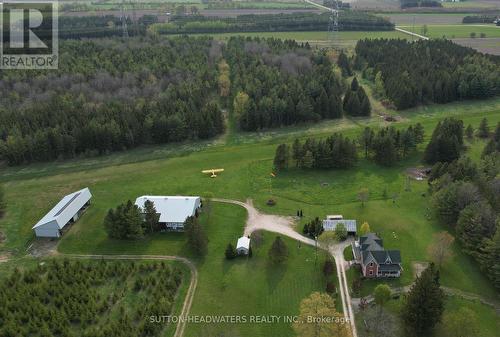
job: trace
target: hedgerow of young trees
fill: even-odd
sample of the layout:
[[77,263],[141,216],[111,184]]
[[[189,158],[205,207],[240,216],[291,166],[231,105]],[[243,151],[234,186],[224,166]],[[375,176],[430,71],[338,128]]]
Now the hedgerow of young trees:
[[277,147],[274,160],[274,168],[278,171],[293,167],[299,168],[342,169],[353,167],[357,163],[359,147],[365,157],[373,160],[380,165],[390,166],[410,155],[424,139],[424,130],[421,124],[410,125],[407,129],[400,130],[393,127],[386,127],[376,131],[369,127],[365,128],[358,138],[357,142],[352,140],[337,133],[323,140],[318,140],[311,138],[306,139],[303,143],[297,138],[291,146],[283,143]]
[[76,336],[112,337],[162,336],[168,324],[151,322],[150,317],[170,314],[183,278],[183,273],[180,268],[160,262],[144,262],[78,261],[51,259],[36,267],[22,270],[17,268],[0,279],[0,336],[32,336],[37,337]]
[[500,94],[500,58],[482,54],[472,49],[458,45],[449,40],[441,39],[421,40],[413,42],[399,39],[366,39],[358,41],[356,48],[356,57],[355,64],[358,70],[362,70],[365,77],[373,81],[379,72],[383,85],[384,93],[391,102],[399,109],[405,109],[429,102],[445,103],[463,99],[472,99],[487,98]]

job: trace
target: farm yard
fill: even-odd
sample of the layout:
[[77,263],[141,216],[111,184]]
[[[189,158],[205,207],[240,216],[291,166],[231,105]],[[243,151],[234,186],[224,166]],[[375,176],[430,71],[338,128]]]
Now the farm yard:
[[[387,246],[400,249],[403,257],[405,272],[400,280],[393,281],[394,287],[411,283],[413,263],[427,259],[426,248],[433,234],[442,228],[428,214],[425,182],[411,182],[411,191],[405,191],[405,169],[419,164],[419,154],[388,170],[363,160],[355,170],[324,172],[320,171],[304,172],[292,170],[279,175],[270,182],[271,160],[276,143],[308,135],[323,136],[340,129],[346,135],[354,136],[366,125],[384,125],[378,117],[363,119],[345,120],[341,123],[326,122],[312,127],[292,127],[255,138],[251,135],[229,133],[222,142],[205,148],[187,149],[184,153],[174,150],[163,159],[151,159],[165,156],[161,149],[139,149],[135,152],[112,155],[107,163],[92,159],[56,164],[39,164],[24,168],[2,170],[1,178],[5,186],[10,209],[17,209],[1,222],[8,239],[3,247],[21,253],[31,234],[31,224],[63,193],[87,184],[92,190],[95,200],[83,218],[78,221],[61,240],[58,249],[60,253],[83,254],[150,254],[187,256],[194,260],[199,270],[199,283],[192,309],[193,314],[236,312],[249,315],[258,312],[297,314],[299,301],[309,293],[325,286],[319,268],[324,256],[316,266],[314,249],[286,239],[290,252],[290,257],[285,267],[276,270],[266,267],[267,248],[275,234],[265,233],[261,247],[256,247],[253,259],[228,262],[223,257],[225,245],[242,234],[245,211],[237,206],[211,203],[212,211],[201,218],[209,234],[209,254],[203,259],[198,259],[190,253],[181,233],[166,233],[150,236],[140,241],[126,242],[108,239],[102,225],[102,219],[109,208],[124,200],[143,194],[197,194],[244,200],[251,197],[258,208],[271,213],[293,215],[296,209],[303,208],[305,216],[301,224],[316,216],[323,216],[334,211],[369,222],[371,227],[382,235]],[[432,106],[425,111],[419,108],[404,113],[399,127],[420,121],[429,135],[437,120],[446,115],[452,115],[476,126],[486,116],[492,125],[500,121],[500,100],[491,100],[477,104],[471,101],[474,113],[465,104],[461,111],[456,104]],[[456,257],[442,268],[442,285],[492,298],[498,295],[470,258],[456,249]],[[286,324],[272,325],[246,325],[236,327],[243,336],[289,336],[292,328]],[[211,179],[200,174],[200,168],[224,164],[225,171],[219,178]],[[357,190],[364,187],[370,188],[370,199],[363,208],[356,199]],[[204,331],[202,326],[188,323],[186,336],[197,336]],[[470,144],[470,152],[476,157],[485,143],[478,141]],[[385,189],[398,196],[396,201],[386,200],[381,193]],[[265,205],[270,194],[278,202],[272,209]],[[369,281],[363,291],[369,293],[376,282]],[[244,304],[233,299],[242,295],[248,299]],[[491,337],[491,323],[482,336]],[[490,310],[478,304],[478,310]],[[248,285],[249,276],[255,281]],[[43,192],[44,199],[37,198]]]
[[[453,223],[444,224],[433,206],[437,183],[423,178],[415,172],[429,172],[426,147],[435,140],[433,132],[449,116],[474,129],[457,152],[479,165],[482,175],[493,162],[485,162],[484,149],[496,145],[493,131],[500,120],[500,99],[489,76],[496,73],[494,60],[439,39],[443,37],[493,54],[499,52],[500,26],[458,23],[463,14],[448,14],[441,22],[435,14],[419,14],[413,26],[413,14],[378,13],[408,30],[432,37],[418,46],[440,47],[438,52],[454,58],[439,70],[457,75],[445,82],[405,61],[423,50],[411,50],[411,36],[398,31],[339,31],[335,42],[327,31],[214,33],[167,36],[144,36],[103,42],[67,40],[61,44],[65,57],[79,48],[71,63],[61,63],[60,76],[76,65],[94,80],[86,88],[88,96],[81,95],[71,112],[101,105],[107,119],[81,120],[92,132],[66,128],[64,136],[80,143],[68,157],[65,146],[53,147],[56,154],[40,151],[42,132],[13,133],[14,137],[0,141],[4,163],[0,167],[0,282],[0,297],[8,292],[1,285],[14,282],[18,267],[22,276],[17,282],[48,284],[52,279],[50,267],[60,263],[86,274],[99,273],[98,281],[79,280],[94,297],[81,310],[90,315],[95,308],[105,313],[96,322],[84,317],[71,327],[78,337],[92,324],[97,327],[125,313],[113,329],[132,324],[131,335],[151,328],[157,335],[180,337],[221,336],[288,337],[296,334],[291,322],[202,324],[189,321],[179,334],[174,323],[148,327],[140,307],[179,314],[185,310],[192,316],[295,316],[302,312],[302,301],[314,292],[330,293],[337,311],[347,313],[336,270],[327,275],[324,262],[334,259],[347,269],[346,289],[352,295],[358,333],[355,337],[379,336],[368,328],[376,318],[386,317],[396,337],[403,334],[399,315],[406,303],[394,293],[383,308],[371,303],[366,310],[361,305],[383,282],[396,291],[407,290],[434,257],[429,249],[437,235],[446,230],[458,238],[449,245],[450,258],[439,265],[440,282],[445,290],[445,319],[467,307],[477,318],[477,337],[497,336],[500,296],[481,262],[467,254]],[[355,220],[383,239],[385,249],[401,251],[402,276],[394,279],[359,278],[366,273],[337,258],[354,259],[350,238],[328,251],[312,246],[313,239],[324,238],[307,230],[310,223],[338,213]],[[128,222],[113,214],[141,196],[143,200],[168,196],[201,196],[204,207],[196,208],[184,231],[145,231],[135,238],[119,239],[111,235],[108,219],[127,226]],[[77,222],[70,221],[60,240],[35,239],[32,228],[63,196],[88,187],[93,195]],[[375,137],[412,135],[417,126],[426,132],[422,140],[410,139],[412,146],[389,165],[375,158]],[[352,140],[356,159],[349,168],[318,166],[311,164],[330,155],[321,152],[323,144],[340,144],[335,132]],[[483,76],[485,89],[478,94],[456,79],[471,74],[462,69],[460,51],[491,72]],[[403,96],[398,85],[385,86],[380,73],[407,74],[415,83]],[[246,236],[255,223],[242,206],[255,205],[248,211],[284,221]],[[202,255],[193,247],[187,232],[195,222],[206,234],[206,252]],[[361,91],[370,108],[365,116],[349,112],[346,96],[356,97]],[[344,53],[304,48],[291,41],[230,39],[235,36],[284,39],[319,47],[342,46]],[[249,11],[294,11],[299,2],[272,2]],[[372,41],[379,38],[402,40],[386,42],[386,50],[398,48],[400,57],[381,65],[377,58],[386,41]],[[95,66],[110,51],[123,50],[100,78]],[[288,250],[285,262],[276,265],[272,252],[278,235]],[[239,238],[252,240],[251,249],[242,256],[227,257]],[[289,165],[279,168],[279,147],[294,146],[296,139],[303,150],[289,150]],[[61,121],[68,117],[70,94],[50,111]],[[103,256],[144,256],[145,261],[104,261]],[[282,114],[278,102],[294,103],[292,119]],[[119,99],[105,101],[115,93],[102,89],[106,83],[119,89]],[[370,150],[362,142],[367,128],[374,131]],[[311,101],[305,109],[291,101],[300,95]],[[151,299],[166,285],[170,290],[160,302]],[[455,337],[440,324],[435,328],[440,337]],[[89,63],[78,58],[89,49],[96,53]],[[248,9],[204,9],[200,11],[231,13]],[[356,68],[353,48],[359,40],[356,52],[365,68]],[[110,8],[98,13],[115,13],[115,0],[103,3]],[[329,100],[318,113],[319,92]],[[286,226],[286,236],[272,232],[278,225]],[[34,86],[38,98],[45,90],[38,80]],[[1,125],[6,133],[19,121],[11,115],[12,125]],[[305,164],[294,156],[300,152],[312,161]],[[135,218],[142,225],[148,215],[145,211]],[[10,95],[6,102],[21,104],[16,95]],[[491,130],[481,136],[485,118]],[[330,115],[333,106],[340,106],[340,115]],[[421,95],[405,107],[414,91]],[[72,91],[80,78],[71,76]],[[139,15],[156,11],[145,7]],[[32,107],[43,111],[51,104]],[[392,83],[407,83],[396,77]],[[11,85],[21,91],[13,78]],[[142,60],[145,71],[136,65]],[[147,306],[148,301],[163,307]]]

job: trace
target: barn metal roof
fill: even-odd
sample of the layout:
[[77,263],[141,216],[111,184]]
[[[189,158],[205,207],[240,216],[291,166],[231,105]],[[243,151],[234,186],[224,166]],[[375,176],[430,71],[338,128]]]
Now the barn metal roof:
[[149,200],[154,203],[156,210],[160,215],[159,223],[184,223],[187,217],[195,215],[196,210],[200,205],[201,198],[197,196],[142,196],[137,198],[135,203],[139,208],[143,209],[146,201]]
[[92,196],[88,188],[84,188],[84,189],[65,196],[32,228],[40,227],[50,222],[55,221],[59,227],[59,228],[63,228],[70,219],[90,200]]

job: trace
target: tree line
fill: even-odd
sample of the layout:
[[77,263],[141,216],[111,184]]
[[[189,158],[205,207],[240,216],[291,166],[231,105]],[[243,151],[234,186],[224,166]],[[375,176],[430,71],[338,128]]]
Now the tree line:
[[[328,13],[319,14],[313,13],[297,13],[287,14],[279,13],[281,14],[245,15],[241,15],[235,18],[211,17],[195,15],[187,16],[174,16],[169,23],[158,23],[151,26],[150,31],[160,34],[183,34],[206,33],[249,32],[284,31],[327,31],[330,18]],[[344,10],[339,13],[339,30],[344,31],[385,31],[394,30],[394,24],[384,18],[373,15],[363,12]]]
[[[140,208],[130,200],[119,205],[114,209],[110,209],[104,219],[103,224],[109,238],[121,240],[136,240],[144,238],[146,235],[165,230],[165,227],[159,223],[160,215],[155,208],[154,203],[149,200],[145,201],[143,209]],[[185,220],[184,229],[187,244],[196,255],[201,256],[207,254],[208,244],[208,235],[204,227],[200,222],[198,216],[190,216]],[[210,207],[204,207],[205,212],[210,212]]]
[[429,180],[432,197],[431,205],[438,220],[444,225],[449,227],[455,234],[464,251],[474,257],[481,269],[492,282],[496,288],[500,290],[500,213],[500,181],[499,177],[500,171],[500,122],[494,133],[490,136],[495,148],[484,152],[478,164],[465,155],[461,155],[457,158],[436,162],[432,168]]
[[430,102],[445,103],[463,99],[478,99],[491,97],[500,94],[500,58],[494,56],[482,54],[470,48],[464,47],[447,40],[441,39],[421,40],[413,42],[399,39],[378,39],[370,40],[366,39],[358,41],[356,48],[356,57],[354,64],[357,69],[362,70],[365,77],[373,81],[377,75],[383,87],[383,95],[393,103],[397,109],[405,109]]
[[94,155],[131,148],[145,144],[157,144],[195,139],[207,139],[223,132],[224,122],[216,91],[217,68],[211,66],[222,56],[218,42],[205,38],[174,38],[162,41],[146,38],[147,39],[112,40],[62,41],[60,48],[60,68],[56,71],[37,70],[15,71],[4,71],[0,75],[0,159],[12,165],[34,162]]
[[277,147],[273,163],[274,169],[278,171],[293,167],[305,169],[309,168],[326,169],[343,169],[353,167],[357,162],[360,149],[366,158],[373,160],[379,165],[390,166],[410,155],[424,139],[424,128],[418,123],[400,131],[394,127],[386,127],[375,131],[371,127],[366,127],[356,140],[352,140],[337,133],[323,140],[317,140],[313,138],[308,138],[303,142],[296,138],[291,147],[287,144],[281,144]]
[[117,337],[160,336],[164,333],[166,325],[151,323],[148,318],[152,315],[168,315],[171,311],[183,278],[183,271],[179,268],[160,262],[144,262],[78,261],[55,259],[51,259],[32,268],[14,269],[0,279],[0,322],[0,336],[34,336],[38,337],[73,336]]

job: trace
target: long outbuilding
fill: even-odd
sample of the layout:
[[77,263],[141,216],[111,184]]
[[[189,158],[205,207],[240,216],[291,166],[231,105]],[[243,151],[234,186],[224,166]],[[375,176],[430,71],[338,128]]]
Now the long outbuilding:
[[61,236],[65,227],[70,224],[78,220],[78,219],[85,209],[90,205],[90,201],[92,197],[90,190],[87,187],[81,190],[65,196],[32,228],[34,230],[36,237],[46,237],[57,238]]

